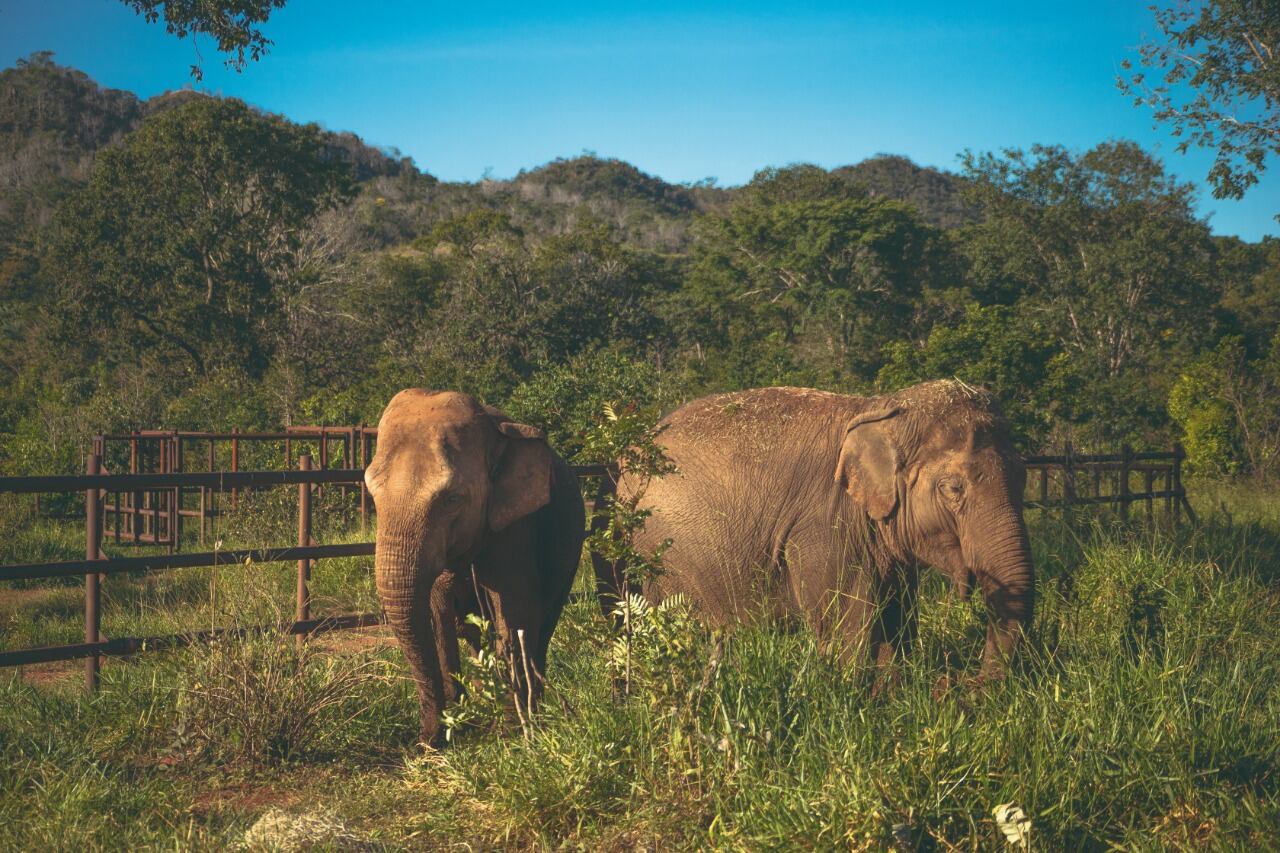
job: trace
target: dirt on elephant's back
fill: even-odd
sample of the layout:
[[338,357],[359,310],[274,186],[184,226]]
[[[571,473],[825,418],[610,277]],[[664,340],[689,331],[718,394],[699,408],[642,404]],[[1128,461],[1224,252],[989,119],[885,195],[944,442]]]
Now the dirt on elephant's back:
[[993,423],[996,418],[994,397],[989,391],[966,384],[958,379],[924,382],[886,395],[883,399],[886,404],[899,406],[922,420],[945,420],[953,426],[968,426],[978,422]]
[[698,441],[713,438],[727,438],[740,443],[740,447],[766,449],[774,445],[774,439],[799,417],[819,423],[843,420],[874,407],[897,407],[920,422],[945,421],[952,426],[967,426],[980,422],[994,423],[1000,417],[991,393],[956,380],[939,380],[919,384],[879,397],[866,397],[834,393],[817,389],[781,386],[724,393],[696,400],[668,415],[669,437]]
[[814,389],[791,387],[772,387],[714,395],[691,402],[668,417],[671,434],[695,441],[715,437],[740,440],[749,444],[758,440],[765,443],[779,432],[784,431],[799,415],[820,420],[830,417],[846,416],[859,408],[866,399]]

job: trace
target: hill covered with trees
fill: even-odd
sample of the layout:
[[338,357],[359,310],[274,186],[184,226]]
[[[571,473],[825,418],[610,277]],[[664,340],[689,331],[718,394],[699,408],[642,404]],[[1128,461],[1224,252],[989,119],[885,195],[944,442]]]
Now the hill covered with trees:
[[670,184],[623,162],[586,154],[549,163],[506,180],[443,182],[394,152],[366,145],[356,136],[293,123],[236,101],[183,90],[147,100],[104,88],[45,54],[0,72],[0,462],[6,472],[72,469],[90,432],[161,426],[178,428],[265,427],[294,422],[372,422],[394,390],[411,385],[462,388],[544,424],[570,454],[584,423],[606,401],[662,406],[713,390],[767,384],[799,384],[868,392],[942,375],[988,385],[1002,396],[1028,447],[1071,438],[1078,444],[1185,442],[1201,469],[1268,471],[1280,453],[1280,341],[1280,242],[1215,238],[1194,212],[1192,190],[1134,143],[1110,142],[1080,153],[1057,146],[964,155],[957,175],[887,155],[830,170],[803,164],[764,168],[744,187]]

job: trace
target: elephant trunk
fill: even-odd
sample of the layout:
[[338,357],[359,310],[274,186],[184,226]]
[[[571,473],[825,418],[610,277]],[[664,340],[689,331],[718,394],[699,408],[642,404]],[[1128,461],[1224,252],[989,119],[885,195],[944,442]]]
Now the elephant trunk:
[[1027,531],[1021,514],[1011,505],[999,510],[983,528],[990,532],[976,555],[976,574],[982,588],[989,617],[989,623],[982,667],[983,676],[997,676],[1003,673],[1012,654],[1021,638],[1030,628],[1034,609],[1034,571]]
[[391,627],[405,657],[419,695],[421,740],[428,745],[438,745],[440,734],[439,719],[444,703],[444,680],[437,651],[430,597],[431,589],[438,571],[434,571],[422,561],[421,544],[405,537],[378,536],[375,554],[375,571],[378,594],[386,621]]

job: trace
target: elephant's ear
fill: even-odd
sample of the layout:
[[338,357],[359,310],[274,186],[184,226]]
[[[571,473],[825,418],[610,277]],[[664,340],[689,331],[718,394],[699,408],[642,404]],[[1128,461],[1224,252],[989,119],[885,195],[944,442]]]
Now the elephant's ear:
[[488,526],[495,532],[503,530],[512,523],[536,511],[549,503],[553,473],[553,455],[543,432],[533,427],[509,421],[499,421],[495,424],[506,440],[494,472],[488,510]]
[[901,467],[901,456],[886,422],[900,412],[897,408],[875,411],[858,416],[847,425],[835,473],[835,480],[873,519],[884,520],[895,511],[898,500],[897,478]]

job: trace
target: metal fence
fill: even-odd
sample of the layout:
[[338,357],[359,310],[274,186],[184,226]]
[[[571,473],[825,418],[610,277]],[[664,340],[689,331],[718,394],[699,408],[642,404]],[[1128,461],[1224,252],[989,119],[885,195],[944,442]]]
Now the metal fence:
[[1158,501],[1162,505],[1165,515],[1175,523],[1179,522],[1183,511],[1194,523],[1195,514],[1186,496],[1182,478],[1182,464],[1186,455],[1181,445],[1176,443],[1170,451],[1134,451],[1126,444],[1119,453],[1077,454],[1071,443],[1067,442],[1061,455],[1031,455],[1024,459],[1028,475],[1026,509],[1057,510],[1069,514],[1078,506],[1114,505],[1122,518],[1129,519],[1134,504],[1141,505],[1148,520],[1153,520]]
[[[319,545],[312,535],[312,495],[327,484],[359,493],[362,531],[366,525],[369,503],[363,480],[363,466],[370,459],[376,429],[320,427],[277,433],[182,433],[151,431],[97,437],[83,476],[0,477],[0,493],[84,493],[85,551],[84,560],[0,566],[0,581],[84,576],[85,641],[78,644],[0,651],[0,667],[86,658],[85,686],[96,689],[102,658],[200,642],[231,634],[276,630],[297,635],[299,644],[310,634],[379,624],[380,615],[369,613],[312,618],[308,582],[318,559],[373,555],[374,542]],[[235,564],[297,561],[295,620],[282,625],[229,628],[156,637],[106,638],[101,632],[101,586],[107,575]],[[1176,523],[1184,511],[1195,520],[1182,483],[1183,450],[1134,452],[1127,445],[1117,454],[1077,454],[1068,442],[1062,454],[1025,457],[1028,474],[1026,509],[1070,513],[1078,506],[1111,504],[1127,519],[1135,502],[1143,506],[1150,520],[1159,501],[1167,518]],[[180,553],[184,495],[200,493],[201,541],[217,495],[285,485],[298,486],[298,535],[296,544],[278,547]],[[240,441],[284,441],[287,460],[302,441],[318,441],[321,449],[332,439],[345,444],[340,460],[357,461],[362,467],[314,468],[309,453],[298,454],[296,470],[238,471]],[[169,545],[169,553],[144,556],[108,556],[102,549],[108,514],[115,522],[111,532],[116,542]],[[131,473],[113,474],[103,470],[102,455],[112,442],[128,442]],[[183,442],[208,442],[210,471],[183,472]],[[230,442],[233,471],[215,471],[217,442]],[[578,478],[599,478],[604,489],[606,465],[572,466]],[[159,472],[137,472],[148,443],[155,449]]]
[[[314,448],[313,458],[322,471],[330,468],[363,469],[372,458],[378,429],[360,425],[348,426],[292,426],[276,432],[139,430],[128,433],[95,435],[92,448],[107,467],[115,466],[130,473],[182,473],[203,468],[205,472],[241,472],[241,450],[273,444],[282,454],[282,468],[291,469],[300,455]],[[105,534],[118,544],[163,545],[176,552],[182,545],[185,519],[198,519],[198,542],[204,543],[219,513],[220,491],[206,486],[193,487],[184,483],[170,488],[111,492],[104,505]],[[361,530],[365,530],[371,503],[363,482],[338,484],[345,494],[358,494]],[[228,494],[233,511],[238,505],[241,489],[256,486],[232,486]]]
[[[300,644],[309,634],[380,624],[380,615],[369,613],[312,618],[308,585],[315,562],[325,558],[373,555],[374,542],[319,545],[312,535],[312,493],[326,484],[363,487],[363,468],[314,469],[310,455],[300,455],[296,471],[179,472],[115,474],[103,472],[101,455],[90,453],[84,476],[0,477],[0,492],[17,493],[84,492],[85,556],[83,560],[0,566],[0,581],[77,576],[84,575],[85,641],[81,643],[0,652],[0,668],[81,658],[86,659],[85,684],[90,691],[96,688],[103,657],[129,655],[144,650],[186,645],[230,634],[277,630],[297,635]],[[294,622],[281,625],[230,628],[155,637],[106,638],[101,631],[101,587],[106,576],[122,573],[252,563],[297,561],[296,609]],[[264,488],[285,485],[298,485],[298,536],[296,545],[270,548],[237,549],[190,553],[171,553],[142,556],[109,556],[102,550],[107,494],[169,493],[183,489],[224,493],[236,489]],[[604,465],[573,466],[575,476],[602,478],[608,470]],[[171,517],[176,503],[167,507]]]

